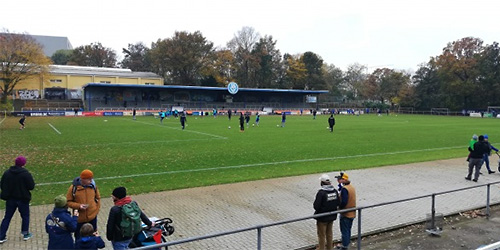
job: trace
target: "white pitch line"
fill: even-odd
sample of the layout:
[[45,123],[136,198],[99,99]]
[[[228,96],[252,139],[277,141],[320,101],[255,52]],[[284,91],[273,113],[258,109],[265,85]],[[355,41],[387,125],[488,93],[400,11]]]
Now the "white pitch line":
[[[320,161],[333,160],[355,158],[389,155],[391,155],[422,152],[429,151],[446,150],[450,149],[463,148],[463,144],[462,146],[436,148],[402,151],[383,153],[378,153],[359,155],[345,156],[331,157],[319,158],[305,159],[285,161],[263,163],[247,164],[231,166],[196,169],[179,170],[160,172],[129,175],[95,178],[95,180],[108,180],[125,178],[138,177],[157,175],[175,174],[182,173],[187,173],[207,171],[217,170],[232,169],[255,167],[269,165],[277,165],[293,163],[308,162]],[[71,183],[71,181],[64,181],[62,182],[54,182],[36,184],[41,186]]]
[[4,117],[0,122],[0,126],[2,124],[5,119],[6,121],[6,117]]
[[[170,129],[179,130],[181,130],[183,129],[177,128],[166,126],[145,122],[135,120],[125,119],[126,120],[133,122],[145,124],[153,126],[157,126]],[[202,132],[190,130],[183,130],[187,132],[200,134],[215,137],[221,139],[227,139],[229,138],[225,137],[217,135]]]
[[59,134],[59,135],[63,134],[55,128],[51,123],[48,123],[49,126],[53,128],[53,130]]

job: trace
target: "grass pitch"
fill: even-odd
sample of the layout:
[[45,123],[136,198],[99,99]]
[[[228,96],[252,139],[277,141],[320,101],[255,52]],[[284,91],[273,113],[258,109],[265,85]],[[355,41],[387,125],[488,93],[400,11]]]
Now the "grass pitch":
[[465,170],[468,142],[473,134],[489,134],[491,144],[500,141],[499,120],[462,117],[403,115],[378,116],[372,114],[357,116],[337,115],[334,133],[329,133],[326,114],[313,120],[312,116],[288,116],[285,127],[281,127],[281,116],[261,116],[260,126],[252,126],[255,116],[243,133],[239,131],[238,116],[229,121],[226,117],[189,117],[186,129],[182,130],[178,119],[170,118],[163,121],[150,117],[137,117],[136,122],[130,117],[27,117],[25,130],[19,130],[18,118],[0,119],[0,167],[2,172],[12,165],[16,156],[24,155],[28,158],[27,167],[33,175],[37,184],[33,194],[33,204],[51,204],[56,195],[66,193],[72,179],[84,169],[91,169],[103,197],[107,197],[116,186],[126,186],[130,194],[134,194],[234,182],[316,173],[355,169],[459,157],[464,157]]

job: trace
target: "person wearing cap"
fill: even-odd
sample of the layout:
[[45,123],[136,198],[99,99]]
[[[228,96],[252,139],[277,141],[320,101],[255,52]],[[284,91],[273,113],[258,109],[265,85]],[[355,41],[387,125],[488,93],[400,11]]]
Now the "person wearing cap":
[[[336,176],[338,182],[340,187],[340,203],[339,208],[342,209],[356,208],[356,192],[354,187],[349,180],[349,176],[345,173],[341,172],[339,176]],[[353,221],[356,216],[356,210],[352,211],[346,212],[340,214],[340,222],[341,240],[342,244],[337,247],[343,249],[348,249],[350,242],[352,225]]]
[[[489,158],[490,154],[491,156],[491,151],[493,150],[496,152],[500,151],[492,145],[491,145],[489,141],[489,137],[486,133],[484,136],[484,142],[488,145],[488,149],[487,153],[484,154],[483,159],[483,160],[485,164],[489,174],[495,173],[495,171],[493,171],[490,169]],[[499,171],[500,173],[500,170]]]
[[65,195],[60,195],[54,198],[54,208],[50,214],[46,217],[45,224],[45,229],[49,236],[48,249],[74,249],[74,242],[72,234],[76,230],[77,224],[78,214],[78,210],[74,210],[73,216],[68,210],[67,204],[67,200]]
[[99,212],[101,205],[100,201],[101,197],[98,189],[93,178],[93,171],[86,169],[81,172],[80,176],[76,177],[68,189],[66,196],[68,206],[74,210],[78,210],[79,214],[77,226],[75,233],[75,239],[80,239],[80,229],[83,224],[88,223],[92,224],[97,231],[97,216]]
[[[320,214],[325,213],[332,212],[337,210],[340,202],[339,197],[338,191],[333,187],[331,183],[330,178],[327,174],[324,174],[319,178],[321,187],[318,191],[313,205],[315,211],[314,214]],[[318,250],[331,250],[333,246],[333,221],[337,219],[337,214],[333,214],[331,215],[323,216],[315,218],[316,222],[318,239]]]
[[[106,236],[108,240],[112,242],[113,249],[117,250],[120,249],[127,249],[131,241],[132,241],[132,237],[124,237],[121,230],[122,212],[121,210],[123,206],[130,203],[134,203],[138,206],[136,201],[132,201],[131,197],[127,196],[126,187],[116,187],[112,192],[112,198],[114,205],[110,210],[106,227]],[[140,217],[143,223],[150,227],[155,225],[153,224],[141,209],[141,213]]]
[[484,155],[485,154],[489,152],[490,148],[487,143],[485,143],[483,134],[478,137],[478,142],[474,143],[473,148],[473,149],[470,154],[470,157],[468,165],[468,175],[464,178],[467,180],[471,180],[473,170],[475,169],[474,177],[472,180],[475,182],[477,182],[480,174],[480,170],[483,163],[483,159]]
[[32,236],[29,230],[30,216],[30,208],[29,204],[31,199],[31,190],[33,190],[35,186],[34,180],[30,172],[25,168],[26,162],[26,158],[23,156],[18,156],[15,160],[15,165],[6,170],[3,174],[1,179],[0,186],[1,191],[0,198],[6,201],[4,218],[1,223],[0,230],[0,244],[1,244],[7,241],[6,235],[12,218],[16,210],[19,210],[22,219],[21,230],[24,240],[29,240]]

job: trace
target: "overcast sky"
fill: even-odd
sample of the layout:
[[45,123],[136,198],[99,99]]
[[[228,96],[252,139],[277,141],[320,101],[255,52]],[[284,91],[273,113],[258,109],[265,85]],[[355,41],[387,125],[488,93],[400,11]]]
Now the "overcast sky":
[[326,63],[335,65],[345,70],[348,65],[355,63],[366,65],[370,71],[377,67],[416,70],[420,64],[428,61],[431,56],[439,55],[447,43],[469,36],[481,38],[487,44],[500,41],[500,1],[496,0],[354,0],[348,1],[326,0],[254,0],[250,1],[228,0],[196,0],[164,1],[143,0],[139,1],[123,0],[118,1],[108,0],[65,1],[61,0],[16,0],[1,2],[0,29],[37,35],[60,36],[68,37],[74,47],[97,42],[116,51],[119,58],[123,58],[121,51],[130,43],[144,42],[148,47],[157,40],[172,37],[175,31],[200,32],[216,46],[224,47],[244,25],[251,27],[261,35],[271,35],[277,42],[277,47],[281,53],[295,54],[310,51],[320,55]]

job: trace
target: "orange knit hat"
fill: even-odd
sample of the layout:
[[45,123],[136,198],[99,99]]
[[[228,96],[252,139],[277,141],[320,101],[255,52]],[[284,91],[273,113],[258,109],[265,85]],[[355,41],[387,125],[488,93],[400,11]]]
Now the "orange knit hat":
[[83,179],[92,179],[93,177],[93,172],[90,170],[86,169],[82,171],[80,175],[80,178]]

